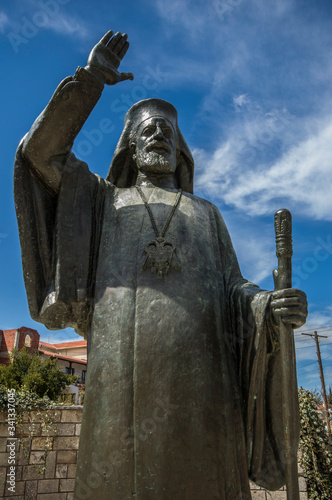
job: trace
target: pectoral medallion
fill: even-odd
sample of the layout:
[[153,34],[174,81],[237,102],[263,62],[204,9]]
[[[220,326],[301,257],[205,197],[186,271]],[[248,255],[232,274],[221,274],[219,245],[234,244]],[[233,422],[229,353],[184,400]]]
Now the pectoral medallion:
[[148,269],[160,279],[164,278],[172,268],[179,270],[181,269],[175,254],[176,249],[171,242],[165,240],[164,237],[173,216],[181,198],[182,192],[180,189],[178,192],[175,203],[170,212],[163,228],[162,231],[159,231],[153,214],[150,208],[143,192],[139,186],[135,186],[142,199],[150,217],[156,236],[156,240],[151,241],[145,248],[143,252],[147,255],[141,270]]
[[181,269],[178,262],[175,254],[176,248],[172,244],[161,237],[160,237],[155,240],[151,241],[144,250],[147,256],[143,265],[142,270],[148,269],[160,279],[164,278],[168,273],[171,267],[177,270]]

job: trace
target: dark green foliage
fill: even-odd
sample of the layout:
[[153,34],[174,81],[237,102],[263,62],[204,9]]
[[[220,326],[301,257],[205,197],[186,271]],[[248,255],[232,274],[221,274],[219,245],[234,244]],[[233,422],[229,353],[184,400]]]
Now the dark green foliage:
[[[23,387],[15,392],[15,403],[16,409],[19,415],[23,414],[27,410],[45,410],[53,407],[54,402],[49,399],[46,395],[42,399],[35,393],[30,392],[30,391]],[[8,405],[8,394],[7,392],[8,388],[1,384],[0,385],[0,411],[7,411]]]
[[332,406],[332,386],[331,384],[328,388],[327,393],[327,398],[328,404]]
[[24,388],[28,391],[35,394],[42,399],[45,395],[52,400],[57,400],[62,391],[66,386],[71,384],[76,381],[77,377],[63,373],[57,366],[57,360],[49,358],[43,360],[37,351],[33,356],[24,349],[20,351],[16,350],[12,351],[12,363],[6,366],[0,364],[0,383],[7,388],[13,388],[17,390]]
[[332,456],[331,447],[322,417],[317,410],[317,402],[315,396],[311,392],[301,388],[299,392],[300,413],[301,421],[300,441],[301,459],[301,464],[307,484],[308,494],[309,499],[322,500],[332,500]]

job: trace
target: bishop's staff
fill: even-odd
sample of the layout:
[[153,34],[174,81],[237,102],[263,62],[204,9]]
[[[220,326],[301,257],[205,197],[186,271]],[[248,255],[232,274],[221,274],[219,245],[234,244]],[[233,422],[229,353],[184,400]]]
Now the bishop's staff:
[[[298,425],[299,418],[298,395],[296,368],[295,347],[292,326],[284,323],[280,317],[280,341],[282,396],[282,411],[284,442],[284,454],[283,458],[285,470],[287,493],[287,500],[299,500],[299,489],[298,480],[297,457]],[[276,251],[278,259],[278,268],[273,271],[275,286],[275,290],[279,290],[292,287],[292,267],[291,258],[293,253],[292,246],[292,220],[291,213],[286,209],[280,209],[275,215]]]

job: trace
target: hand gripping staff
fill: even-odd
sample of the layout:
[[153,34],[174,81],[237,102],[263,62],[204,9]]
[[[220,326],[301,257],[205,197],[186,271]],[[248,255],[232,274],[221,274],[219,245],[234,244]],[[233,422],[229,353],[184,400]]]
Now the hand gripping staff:
[[[296,368],[295,348],[293,332],[291,325],[286,325],[280,317],[280,341],[282,392],[282,408],[284,443],[284,455],[282,458],[285,470],[287,493],[287,500],[299,500],[298,470],[297,467],[297,445],[299,413],[297,381]],[[275,214],[276,254],[278,258],[278,268],[273,271],[275,290],[279,290],[292,287],[292,267],[291,258],[293,253],[292,246],[292,220],[291,213],[286,209],[280,209]]]

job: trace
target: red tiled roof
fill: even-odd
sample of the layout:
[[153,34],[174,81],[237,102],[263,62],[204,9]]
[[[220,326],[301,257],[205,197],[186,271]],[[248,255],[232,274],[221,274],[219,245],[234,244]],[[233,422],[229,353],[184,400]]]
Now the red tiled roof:
[[85,347],[87,346],[87,341],[85,340],[78,341],[66,342],[63,343],[49,344],[58,349],[59,348],[66,348]]
[[40,345],[50,348],[55,348],[55,346],[56,345],[52,344],[42,341],[40,341],[39,344]]
[[81,364],[87,364],[87,360],[82,359],[80,358],[76,358],[63,355],[56,353],[40,350],[39,352],[42,354],[44,354],[51,357],[56,357],[63,360],[75,362]]

